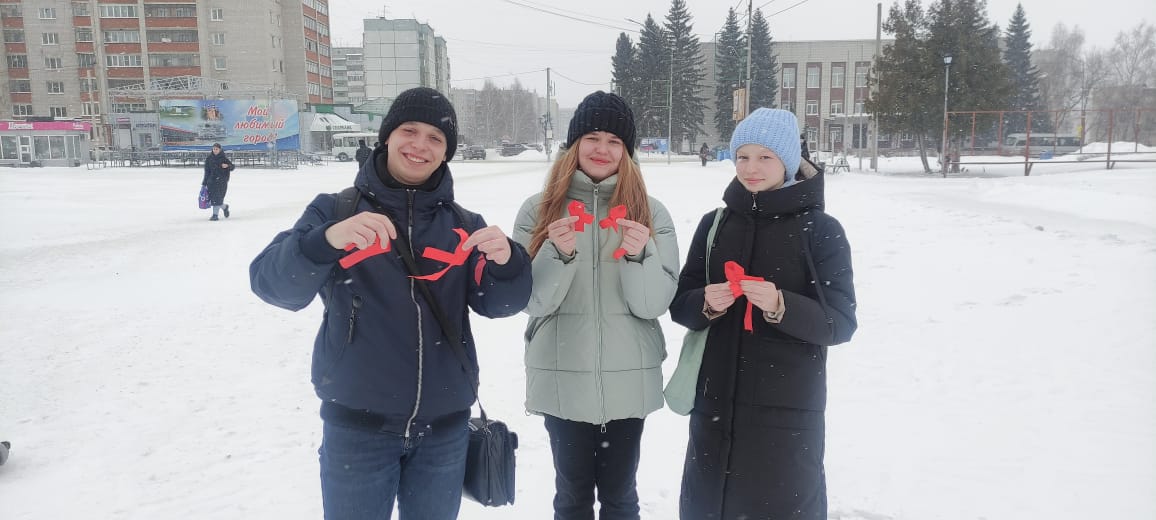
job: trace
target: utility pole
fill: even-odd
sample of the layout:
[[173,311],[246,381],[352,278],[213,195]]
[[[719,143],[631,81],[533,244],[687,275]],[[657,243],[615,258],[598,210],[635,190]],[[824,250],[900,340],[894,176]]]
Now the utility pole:
[[671,156],[673,152],[673,101],[674,58],[674,53],[675,45],[673,32],[671,38],[670,77],[670,82],[668,86],[668,139],[667,162],[668,166],[671,162]]
[[745,104],[743,116],[745,118],[750,112],[750,104],[752,81],[753,74],[752,73],[752,36],[753,32],[752,28],[753,20],[753,0],[748,0],[748,18],[747,41],[748,45],[747,52],[747,61],[746,68],[747,70]]
[[[870,132],[868,138],[870,139],[871,153],[870,168],[874,171],[878,172],[878,155],[879,125],[877,119],[872,116],[869,120],[869,126]],[[881,54],[882,8],[882,2],[877,3],[877,31],[875,47],[875,52],[872,58],[872,62],[868,69],[868,74],[872,69],[875,62]],[[871,90],[869,87],[868,91],[870,95]]]

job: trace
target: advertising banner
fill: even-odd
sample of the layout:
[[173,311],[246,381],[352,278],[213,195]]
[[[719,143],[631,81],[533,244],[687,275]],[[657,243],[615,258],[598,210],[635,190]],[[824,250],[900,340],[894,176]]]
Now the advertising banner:
[[300,148],[300,127],[296,102],[292,100],[273,100],[271,105],[268,100],[210,100],[166,99],[159,102],[158,118],[161,128],[161,137],[164,150],[209,150],[214,143],[218,143],[226,150],[296,150]]

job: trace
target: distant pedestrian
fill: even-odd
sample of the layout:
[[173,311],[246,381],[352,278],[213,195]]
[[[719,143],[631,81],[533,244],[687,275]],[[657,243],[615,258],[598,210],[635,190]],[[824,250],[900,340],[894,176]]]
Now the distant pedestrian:
[[225,218],[230,218],[229,205],[224,203],[231,171],[235,168],[231,161],[223,152],[220,143],[213,143],[211,154],[206,158],[204,166],[204,177],[201,185],[207,187],[213,212],[210,221],[219,221],[218,212],[222,211]]
[[0,465],[3,465],[7,460],[9,455],[10,443],[7,441],[2,441],[0,444]]
[[805,132],[800,134],[801,158],[808,160],[810,159],[810,154],[807,141]]
[[364,164],[369,157],[371,153],[371,149],[367,147],[364,139],[359,139],[358,142],[359,146],[355,154],[355,158],[357,161],[360,169]]
[[699,153],[700,158],[702,163],[702,166],[705,167],[709,159],[710,150],[705,142],[701,146]]

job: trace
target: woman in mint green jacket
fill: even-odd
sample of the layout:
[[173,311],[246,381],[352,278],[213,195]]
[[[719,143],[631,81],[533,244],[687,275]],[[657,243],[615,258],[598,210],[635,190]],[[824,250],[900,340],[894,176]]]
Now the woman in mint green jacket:
[[666,355],[663,333],[656,319],[666,311],[677,287],[679,253],[672,220],[662,204],[647,195],[641,172],[632,158],[636,135],[632,110],[619,96],[598,91],[584,98],[570,123],[565,151],[552,166],[544,191],[529,198],[520,208],[513,237],[531,253],[534,285],[527,312],[531,317],[526,331],[527,411],[543,415],[550,438],[556,474],[555,519],[592,518],[596,489],[603,519],[639,519],[635,476],[638,468],[640,440],[645,416],[663,406],[661,363]]

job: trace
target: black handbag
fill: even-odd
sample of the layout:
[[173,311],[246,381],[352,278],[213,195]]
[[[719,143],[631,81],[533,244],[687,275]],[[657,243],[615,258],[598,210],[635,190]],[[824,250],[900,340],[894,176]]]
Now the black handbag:
[[[513,505],[515,498],[515,472],[516,462],[515,451],[519,445],[516,433],[510,431],[504,422],[488,419],[478,395],[479,379],[477,371],[473,370],[462,342],[462,338],[432,293],[425,280],[415,279],[415,283],[428,303],[460,362],[464,371],[469,375],[480,412],[480,416],[469,419],[469,437],[463,491],[463,496],[486,506]],[[397,242],[399,253],[411,275],[419,275],[408,237],[399,229]]]

